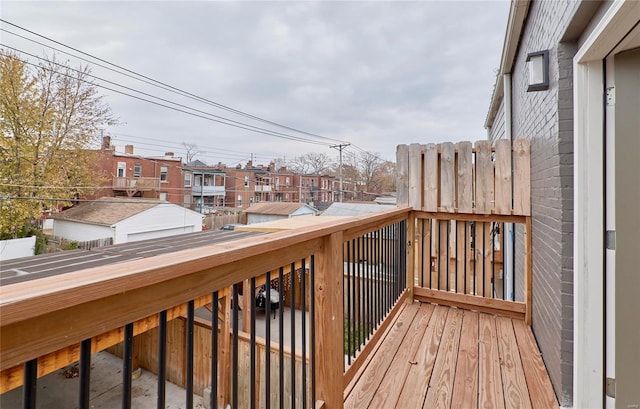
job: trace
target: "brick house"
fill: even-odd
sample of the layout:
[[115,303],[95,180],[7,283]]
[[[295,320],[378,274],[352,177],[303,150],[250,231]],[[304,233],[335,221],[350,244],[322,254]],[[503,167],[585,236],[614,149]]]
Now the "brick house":
[[126,145],[124,153],[116,151],[110,143],[110,137],[105,136],[100,151],[100,157],[97,164],[98,170],[102,173],[104,180],[102,190],[93,195],[89,199],[106,196],[111,197],[138,197],[165,200],[176,204],[183,205],[190,202],[191,189],[185,189],[185,178],[182,168],[182,159],[167,151],[164,156],[156,157],[146,157],[134,155],[134,145]]
[[[560,404],[567,407],[638,407],[640,396],[637,383],[640,378],[640,324],[632,307],[640,282],[633,259],[640,249],[634,240],[640,227],[636,205],[640,194],[637,166],[639,148],[640,64],[640,3],[633,1],[602,2],[513,0],[511,6],[500,67],[485,124],[489,140],[527,138],[531,140],[531,194],[533,222],[533,329]],[[516,258],[510,268],[521,271],[522,260]],[[522,230],[515,230],[516,243],[523,241]],[[635,178],[624,178],[634,172]]]

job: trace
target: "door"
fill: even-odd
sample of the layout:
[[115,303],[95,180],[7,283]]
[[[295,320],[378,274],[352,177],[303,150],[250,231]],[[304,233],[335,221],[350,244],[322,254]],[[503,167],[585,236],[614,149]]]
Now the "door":
[[640,408],[640,347],[640,323],[638,298],[640,294],[640,269],[638,259],[640,250],[640,71],[640,26],[636,28],[606,60],[605,106],[606,124],[606,209],[605,225],[607,231],[605,256],[606,272],[606,356],[605,360],[607,407]]

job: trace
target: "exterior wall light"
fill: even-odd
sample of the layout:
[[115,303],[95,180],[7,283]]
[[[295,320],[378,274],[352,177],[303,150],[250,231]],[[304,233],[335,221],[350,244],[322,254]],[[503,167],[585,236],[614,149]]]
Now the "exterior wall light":
[[549,89],[549,53],[548,49],[543,51],[533,52],[528,54],[526,59],[529,76],[529,81],[527,90],[528,92],[545,90]]

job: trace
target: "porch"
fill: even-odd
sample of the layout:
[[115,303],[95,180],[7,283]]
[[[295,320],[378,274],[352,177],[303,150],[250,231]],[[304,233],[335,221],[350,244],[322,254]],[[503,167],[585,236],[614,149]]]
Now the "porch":
[[[158,375],[157,391],[150,398],[165,408],[166,380],[186,388],[185,408],[193,408],[193,394],[208,394],[210,407],[259,408],[422,407],[497,406],[547,407],[558,406],[530,329],[531,307],[530,217],[528,213],[528,175],[528,146],[513,151],[516,189],[511,192],[511,147],[468,144],[416,147],[399,158],[400,204],[412,204],[378,213],[342,219],[296,229],[183,249],[172,253],[92,267],[0,286],[0,393],[22,386],[24,408],[35,408],[38,378],[79,360],[78,408],[90,408],[91,354],[117,346],[122,355],[122,408],[131,408],[131,374],[135,361]],[[524,269],[513,272],[523,288],[512,285],[505,268],[505,235],[510,223],[521,226],[525,239],[517,248]],[[264,312],[256,314],[255,295],[267,288],[277,288],[279,299],[264,304]],[[210,309],[211,322],[201,322],[194,312],[202,306]],[[433,186],[421,177],[434,170],[438,178]],[[261,331],[258,316],[267,317]]]
[[523,320],[452,307],[415,301],[404,304],[381,338],[368,361],[351,383],[345,389],[344,408],[539,408],[543,409],[559,407],[531,330]]

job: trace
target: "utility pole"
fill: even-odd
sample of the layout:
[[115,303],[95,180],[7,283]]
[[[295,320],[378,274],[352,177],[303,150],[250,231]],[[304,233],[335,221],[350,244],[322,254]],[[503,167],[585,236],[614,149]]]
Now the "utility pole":
[[339,179],[340,183],[339,188],[340,189],[339,196],[339,202],[343,202],[343,169],[342,152],[344,148],[348,147],[351,143],[345,143],[343,144],[331,145],[330,148],[338,149],[339,151]]

